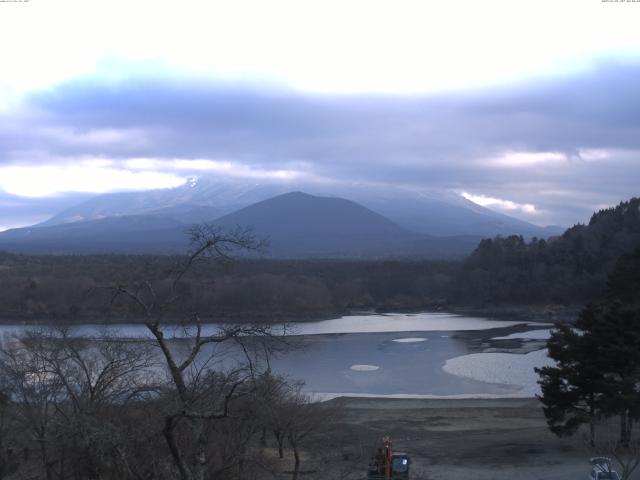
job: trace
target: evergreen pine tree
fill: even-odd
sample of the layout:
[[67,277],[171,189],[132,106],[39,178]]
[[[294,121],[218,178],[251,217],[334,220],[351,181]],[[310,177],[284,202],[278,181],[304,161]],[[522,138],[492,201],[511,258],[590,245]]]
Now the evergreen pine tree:
[[[573,435],[582,424],[590,425],[590,442],[593,446],[595,439],[595,422],[601,411],[603,400],[602,387],[605,381],[596,357],[593,353],[595,339],[591,336],[577,333],[575,329],[567,325],[557,325],[548,342],[549,356],[556,361],[556,366],[536,369],[540,377],[542,395],[538,397],[543,404],[543,408],[550,430],[558,436]],[[593,307],[588,307],[580,316],[591,316]]]
[[640,272],[640,247],[634,253],[621,257],[609,279],[609,288],[606,302],[586,307],[572,325],[557,325],[548,342],[549,357],[557,361],[555,366],[536,369],[539,375],[542,394],[539,398],[543,404],[546,418],[551,431],[558,435],[572,435],[583,424],[590,424],[590,441],[593,446],[595,433],[595,420],[599,417],[620,416],[620,444],[625,445],[629,443],[632,424],[640,418]]

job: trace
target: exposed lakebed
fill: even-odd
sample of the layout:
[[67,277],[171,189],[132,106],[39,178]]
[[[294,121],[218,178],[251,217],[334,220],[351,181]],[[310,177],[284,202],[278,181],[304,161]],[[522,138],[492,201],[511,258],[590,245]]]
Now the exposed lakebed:
[[[533,367],[550,364],[543,346],[550,327],[546,324],[487,319],[442,313],[405,314],[354,315],[324,321],[291,323],[283,330],[281,326],[275,327],[275,332],[292,336],[299,347],[273,359],[271,365],[274,371],[304,380],[308,391],[324,397],[343,395],[414,397],[531,397],[538,391]],[[73,327],[74,334],[99,337],[108,333],[129,338],[149,337],[143,325],[135,324],[115,325],[82,325]],[[15,334],[30,328],[20,325],[1,325],[0,334]],[[184,327],[177,326],[166,332],[178,339],[186,334]],[[215,332],[219,325],[209,324],[203,329],[209,333]]]

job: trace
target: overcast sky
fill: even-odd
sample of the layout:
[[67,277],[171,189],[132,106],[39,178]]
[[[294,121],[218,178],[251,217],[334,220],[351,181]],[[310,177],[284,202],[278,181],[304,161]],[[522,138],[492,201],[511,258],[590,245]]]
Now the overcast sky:
[[179,186],[191,175],[212,175],[265,182],[350,182],[403,185],[416,189],[447,189],[494,209],[540,225],[568,225],[588,219],[590,212],[640,193],[640,2],[604,2],[600,0],[425,2],[328,1],[206,2],[33,1],[0,3],[0,229],[32,223],[87,195],[120,190],[139,190]]

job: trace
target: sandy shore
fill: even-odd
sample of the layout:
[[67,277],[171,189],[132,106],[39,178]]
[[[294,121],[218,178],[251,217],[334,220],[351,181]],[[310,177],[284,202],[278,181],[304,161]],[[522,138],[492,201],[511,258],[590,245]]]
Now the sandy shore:
[[587,478],[589,472],[588,453],[576,439],[560,439],[549,433],[538,400],[530,398],[507,399],[405,399],[340,398],[330,401],[340,406],[341,412],[329,435],[317,444],[308,446],[303,469],[307,472],[302,478],[311,479],[363,479],[370,453],[376,440],[388,434],[394,439],[395,450],[407,452],[412,458],[412,479],[472,480],[505,479],[531,480],[535,479],[560,480]]

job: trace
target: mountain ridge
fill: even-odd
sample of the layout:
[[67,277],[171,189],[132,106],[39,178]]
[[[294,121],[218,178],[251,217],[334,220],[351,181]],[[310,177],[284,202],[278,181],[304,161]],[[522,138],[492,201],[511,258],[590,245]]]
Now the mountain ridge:
[[413,232],[437,236],[467,235],[488,236],[517,234],[542,237],[561,233],[565,229],[553,227],[540,227],[478,205],[453,192],[432,190],[419,192],[397,187],[373,187],[361,184],[324,186],[312,184],[241,182],[202,177],[197,179],[191,179],[184,185],[171,189],[106,194],[97,196],[64,210],[37,226],[46,226],[80,220],[85,221],[111,216],[136,215],[155,215],[171,217],[184,223],[199,223],[229,214],[252,204],[292,191],[303,191],[316,196],[345,198],[358,203],[388,218],[404,228]]
[[[436,237],[410,232],[380,214],[347,199],[315,196],[300,192],[290,192],[254,204],[210,222],[228,230],[238,226],[254,228],[257,237],[268,237],[271,241],[270,256],[278,258],[376,258],[383,257],[456,258],[467,255],[477,244],[481,237],[470,236]],[[13,251],[48,253],[174,253],[186,251],[188,244],[186,233],[188,225],[169,217],[146,215],[124,215],[93,220],[10,230],[0,233],[0,248]]]

